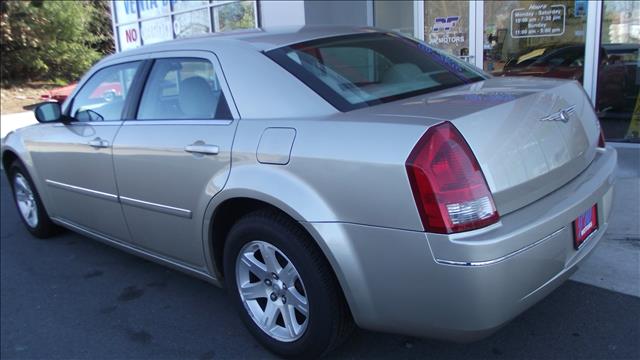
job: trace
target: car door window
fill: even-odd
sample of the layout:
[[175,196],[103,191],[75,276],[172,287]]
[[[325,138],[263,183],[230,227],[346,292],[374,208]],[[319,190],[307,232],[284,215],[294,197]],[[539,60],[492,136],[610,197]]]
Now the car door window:
[[220,119],[233,119],[214,68],[211,62],[205,59],[189,58],[166,58],[156,60],[147,81],[139,106],[137,119],[141,120]]
[[142,62],[138,61],[108,67],[100,70],[91,77],[77,94],[73,100],[71,111],[71,116],[80,121],[99,121],[120,120],[126,97],[135,75]]

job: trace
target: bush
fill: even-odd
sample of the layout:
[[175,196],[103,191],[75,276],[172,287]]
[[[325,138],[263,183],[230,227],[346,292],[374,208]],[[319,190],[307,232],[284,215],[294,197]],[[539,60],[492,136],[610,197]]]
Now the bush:
[[102,56],[98,48],[105,49],[105,41],[110,41],[111,34],[96,33],[96,24],[104,23],[104,9],[97,8],[94,2],[82,1],[3,1],[1,5],[2,17],[0,24],[2,32],[2,54],[1,71],[3,83],[37,80],[70,81],[76,80],[96,61]]

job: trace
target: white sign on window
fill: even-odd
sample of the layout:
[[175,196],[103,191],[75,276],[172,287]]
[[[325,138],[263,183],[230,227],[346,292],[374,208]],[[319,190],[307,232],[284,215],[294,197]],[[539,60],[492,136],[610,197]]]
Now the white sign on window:
[[140,13],[140,18],[142,19],[169,14],[171,10],[171,0],[142,0],[138,1],[138,5]]
[[160,18],[141,22],[141,27],[142,39],[144,44],[150,44],[168,40],[171,40],[173,37],[171,20],[170,17],[164,17]]
[[118,26],[118,35],[120,47],[120,51],[123,51],[139,47],[141,46],[141,39],[140,32],[138,27],[138,23],[133,23],[133,24]]
[[176,2],[175,0],[173,7],[174,7],[174,11],[179,11],[188,10],[196,8],[205,6],[209,4],[209,0],[177,0]]
[[133,0],[126,0],[122,1],[114,1],[115,7],[116,18],[118,23],[125,23],[137,20],[138,18],[137,1]]
[[186,13],[175,15],[173,26],[175,34],[179,38],[197,34],[207,33],[211,31],[211,26],[210,13],[209,9],[203,9],[201,10],[191,11]]
[[552,5],[541,3],[534,3],[525,8],[514,9],[511,14],[511,37],[516,38],[542,37],[555,36],[559,36],[564,34],[565,30],[566,6],[560,4]]

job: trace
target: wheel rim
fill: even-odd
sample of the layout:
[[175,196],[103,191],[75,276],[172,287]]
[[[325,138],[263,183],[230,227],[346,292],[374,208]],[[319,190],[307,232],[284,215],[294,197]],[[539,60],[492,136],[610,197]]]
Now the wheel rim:
[[295,341],[303,335],[309,322],[309,304],[305,287],[299,274],[294,265],[281,250],[271,244],[261,241],[253,241],[244,245],[237,257],[236,266],[236,281],[241,300],[246,310],[259,328],[274,339],[285,342]]
[[30,227],[35,228],[38,223],[38,219],[37,206],[34,194],[26,178],[21,173],[16,173],[14,180],[14,192],[17,206],[21,215],[25,221]]

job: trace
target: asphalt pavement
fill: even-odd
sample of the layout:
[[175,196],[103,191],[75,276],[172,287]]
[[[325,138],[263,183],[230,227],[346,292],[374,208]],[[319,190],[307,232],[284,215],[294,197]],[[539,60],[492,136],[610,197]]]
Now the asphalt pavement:
[[[77,234],[67,232],[49,240],[41,240],[31,237],[21,224],[13,203],[4,171],[1,175],[0,282],[0,359],[202,359],[273,358],[246,331],[231,307],[224,290],[183,274],[125,253]],[[569,281],[488,339],[470,344],[459,344],[362,331],[357,331],[346,344],[330,355],[334,358],[532,359],[640,359],[640,297],[605,289],[608,284],[591,285]],[[638,241],[631,236],[631,245],[637,266]],[[626,274],[620,282],[630,281]]]

